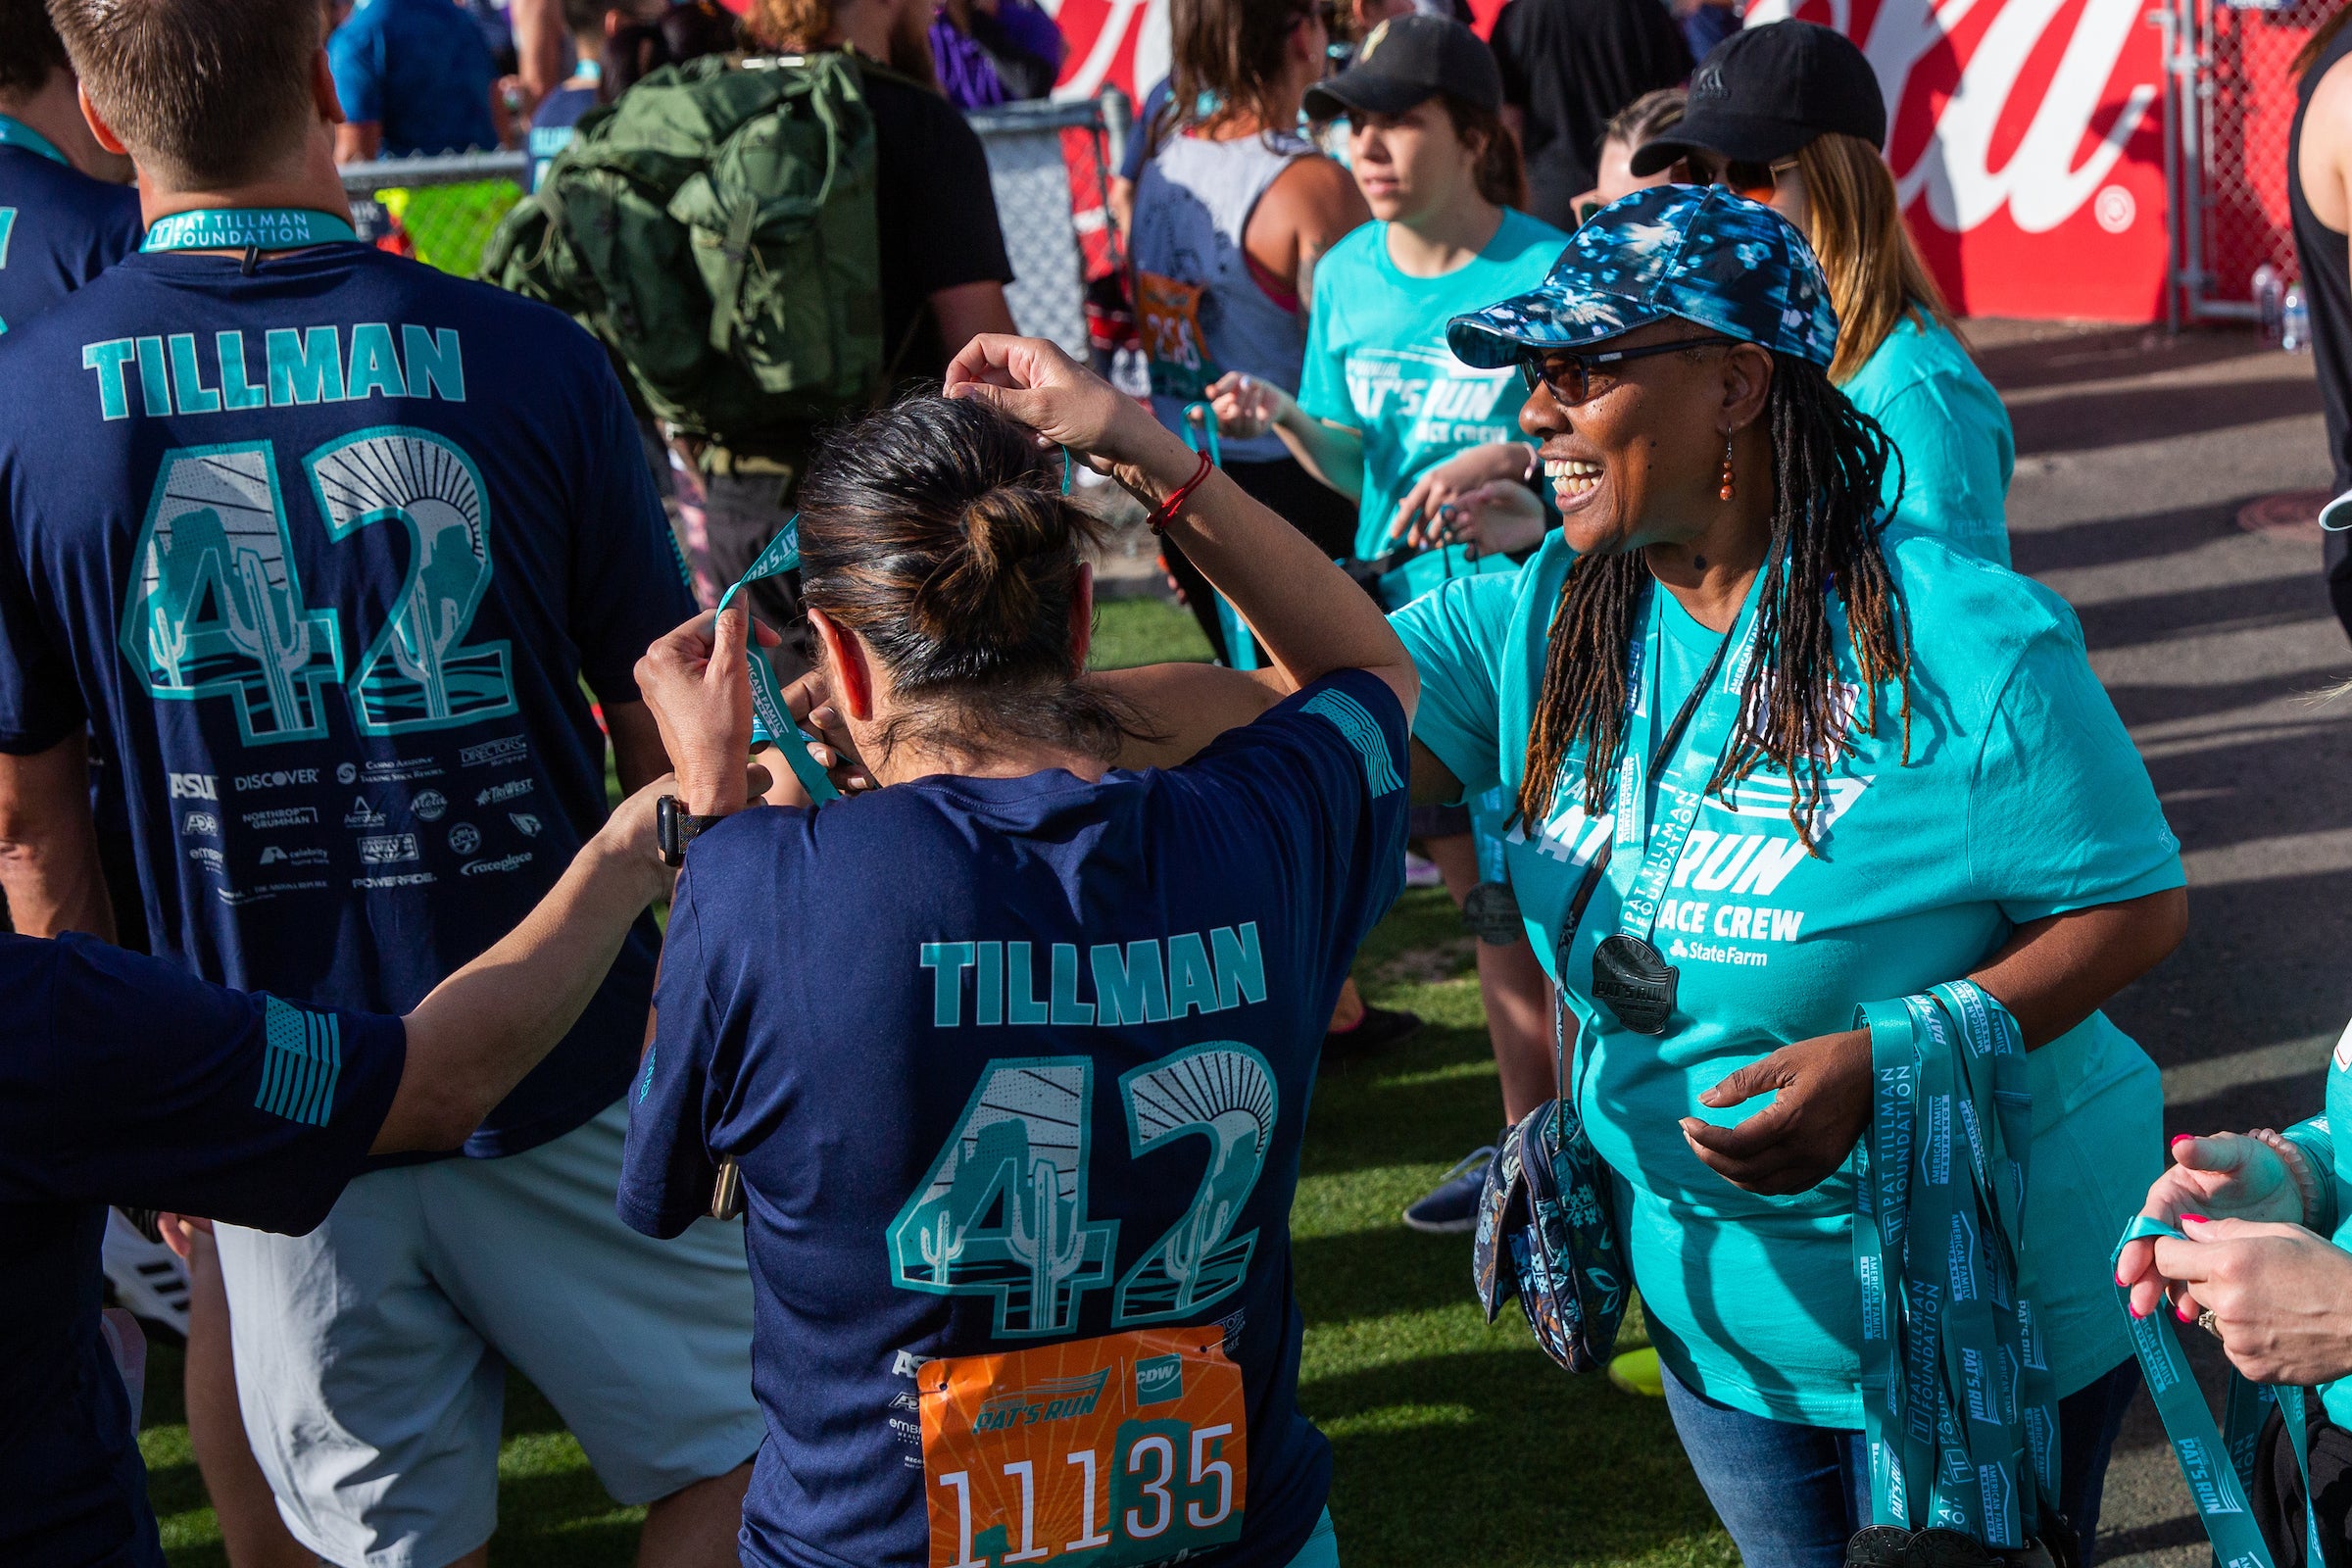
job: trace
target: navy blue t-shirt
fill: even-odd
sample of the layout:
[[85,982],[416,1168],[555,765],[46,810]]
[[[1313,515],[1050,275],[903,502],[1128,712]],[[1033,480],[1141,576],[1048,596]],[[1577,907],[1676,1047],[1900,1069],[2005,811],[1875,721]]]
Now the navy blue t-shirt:
[[[12,395],[0,401],[0,752],[37,753],[89,720],[122,768],[153,945],[206,979],[366,1011],[400,1014],[522,919],[607,816],[603,739],[581,680],[605,703],[635,702],[634,660],[694,610],[622,390],[596,341],[552,310],[353,242],[262,256],[248,277],[235,257],[160,252],[125,261],[0,347]],[[658,936],[645,918],[571,1035],[490,1116],[466,1152],[511,1154],[573,1129],[621,1095],[642,1047]]]
[[0,333],[24,324],[137,249],[143,230],[140,203],[136,188],[110,184],[84,174],[61,159],[31,147],[0,144]]
[[407,1049],[400,1019],[316,1011],[205,984],[168,963],[73,935],[56,942],[0,934],[0,1560],[16,1568],[159,1568],[164,1563],[123,1387],[100,1333],[100,1248],[107,1203],[161,1208],[295,1234],[316,1227],[364,1161],[400,1083]]
[[327,39],[328,56],[340,105],[348,121],[381,125],[383,156],[398,157],[496,148],[498,140],[490,110],[490,93],[496,74],[495,59],[473,18],[449,0],[359,0],[347,21]]
[[[1009,780],[934,776],[804,811],[755,808],[715,826],[693,844],[669,923],[656,1041],[633,1101],[618,1210],[639,1231],[672,1237],[708,1208],[718,1159],[741,1162],[756,1304],[754,1386],[768,1425],[744,1511],[746,1563],[916,1565],[929,1560],[916,1375],[924,1362],[1152,1329],[1219,1324],[1246,1397],[1248,1481],[1243,1538],[1221,1561],[1287,1565],[1313,1529],[1329,1489],[1329,1446],[1294,1404],[1302,1325],[1292,1287],[1288,1222],[1320,1044],[1357,943],[1399,894],[1407,808],[1404,715],[1386,683],[1348,670],[1306,689],[1176,769],[1110,773],[1094,785],[1058,770]],[[1017,1259],[1057,1254],[1046,1287]]]
[[535,192],[541,187],[550,164],[572,140],[579,120],[599,103],[599,89],[593,82],[584,84],[566,83],[552,90],[534,110],[529,128],[530,189]]

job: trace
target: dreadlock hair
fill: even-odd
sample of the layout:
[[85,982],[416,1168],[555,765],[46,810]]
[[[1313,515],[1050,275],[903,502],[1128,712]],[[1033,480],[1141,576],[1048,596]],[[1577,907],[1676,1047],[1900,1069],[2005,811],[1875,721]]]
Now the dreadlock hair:
[[[1773,455],[1774,507],[1752,657],[1742,679],[1740,725],[1704,791],[1728,801],[1728,790],[1767,761],[1789,774],[1789,817],[1808,853],[1819,854],[1810,831],[1832,763],[1852,752],[1853,711],[1839,678],[1831,593],[1841,598],[1868,706],[1865,731],[1877,734],[1882,684],[1900,682],[1904,764],[1910,757],[1911,646],[1906,609],[1882,553],[1882,484],[1890,459],[1901,462],[1885,432],[1808,361],[1777,352],[1766,411]],[[1580,742],[1587,748],[1584,808],[1591,816],[1603,812],[1625,740],[1629,642],[1638,634],[1643,594],[1652,581],[1642,551],[1578,558],[1567,574],[1549,629],[1548,651],[1516,806],[1517,819],[1533,824],[1548,817],[1567,755]]]

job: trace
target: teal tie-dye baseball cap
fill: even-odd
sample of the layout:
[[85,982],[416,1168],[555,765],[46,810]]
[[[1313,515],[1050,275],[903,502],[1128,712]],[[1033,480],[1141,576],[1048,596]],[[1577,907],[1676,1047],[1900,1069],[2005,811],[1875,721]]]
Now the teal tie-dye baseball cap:
[[1673,316],[1826,368],[1834,356],[1838,326],[1820,265],[1802,235],[1777,212],[1719,188],[1665,184],[1637,191],[1601,210],[1576,231],[1541,286],[1448,322],[1447,341],[1454,354],[1469,366],[1496,369],[1546,350],[1582,348]]

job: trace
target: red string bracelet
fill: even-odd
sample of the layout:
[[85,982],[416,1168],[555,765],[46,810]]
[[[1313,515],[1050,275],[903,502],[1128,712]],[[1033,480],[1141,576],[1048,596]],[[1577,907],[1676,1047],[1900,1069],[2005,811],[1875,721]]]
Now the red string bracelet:
[[1204,450],[1200,455],[1199,465],[1192,476],[1170,494],[1147,517],[1148,526],[1154,536],[1162,535],[1194,492],[1204,480],[1215,465]]

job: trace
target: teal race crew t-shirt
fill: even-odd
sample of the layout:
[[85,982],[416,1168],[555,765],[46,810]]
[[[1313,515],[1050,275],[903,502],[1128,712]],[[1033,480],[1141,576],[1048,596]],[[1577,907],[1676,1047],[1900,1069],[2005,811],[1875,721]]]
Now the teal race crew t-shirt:
[[[1773,1419],[1849,1429],[1862,1425],[1850,1166],[1800,1196],[1744,1193],[1699,1162],[1678,1130],[1683,1116],[1735,1124],[1768,1107],[1768,1096],[1721,1110],[1699,1105],[1702,1091],[1782,1046],[1852,1028],[1856,1005],[1902,997],[1967,974],[2027,921],[2181,886],[2179,851],[2137,754],[2088,664],[2074,613],[2047,589],[1922,534],[1890,532],[1886,551],[1914,634],[1908,764],[1898,689],[1883,688],[1878,725],[1831,769],[1812,829],[1821,854],[1808,855],[1792,824],[1788,775],[1764,768],[1704,802],[1662,897],[1652,942],[1681,972],[1678,1009],[1662,1038],[1630,1033],[1590,999],[1592,949],[1619,924],[1620,894],[1603,876],[1564,962],[1554,954],[1567,905],[1592,857],[1613,838],[1614,813],[1587,816],[1582,753],[1571,753],[1548,818],[1505,835],[1510,876],[1536,952],[1558,976],[1582,1033],[1581,1113],[1614,1176],[1618,1214],[1654,1340],[1676,1376],[1710,1398]],[[2078,1390],[2132,1353],[2107,1268],[2113,1242],[2160,1167],[2161,1080],[2149,1058],[2101,1013],[2029,1055],[2034,1105],[2023,1273],[2047,1333],[2059,1393]],[[1423,676],[1415,733],[1471,793],[1519,785],[1549,623],[1574,554],[1556,531],[1520,575],[1449,582],[1392,617]],[[1723,641],[1653,586],[1649,612],[1659,618],[1656,710],[1675,712]],[[1835,612],[1845,682],[1859,690],[1840,605]],[[1659,818],[1654,778],[1645,819]]]
[[1858,410],[1878,420],[1902,457],[1900,501],[1896,497],[1898,472],[1890,464],[1884,490],[1897,525],[1940,536],[1956,548],[2005,566],[2011,564],[2004,506],[2014,465],[2014,436],[2009,416],[1998,396],[1957,338],[1938,322],[1906,315],[1842,389]]
[[[1568,241],[1562,232],[1523,213],[1504,208],[1501,224],[1479,256],[1449,273],[1429,278],[1407,275],[1391,259],[1388,222],[1365,223],[1338,243],[1317,266],[1311,320],[1298,402],[1310,416],[1362,431],[1365,465],[1355,555],[1373,561],[1403,543],[1389,536],[1396,507],[1425,469],[1469,448],[1493,442],[1524,440],[1517,421],[1526,394],[1517,369],[1479,370],[1457,360],[1445,341],[1447,320],[1538,286]],[[1455,547],[1418,560],[1383,584],[1384,596],[1396,605],[1449,577],[1517,569],[1506,558],[1472,564],[1465,550]]]

